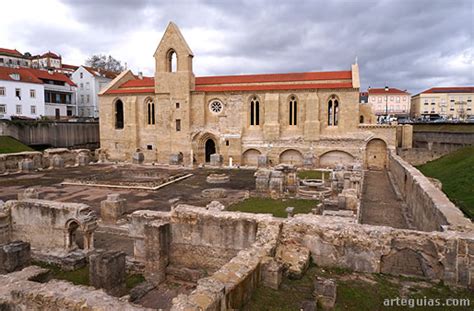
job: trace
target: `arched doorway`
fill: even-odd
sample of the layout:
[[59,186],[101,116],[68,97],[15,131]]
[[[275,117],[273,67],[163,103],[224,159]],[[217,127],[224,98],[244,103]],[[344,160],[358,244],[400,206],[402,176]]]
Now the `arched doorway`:
[[353,156],[350,154],[344,151],[336,150],[332,150],[321,155],[320,160],[320,167],[327,167],[332,168],[336,167],[336,165],[340,164],[345,165],[349,165],[353,164],[355,160]]
[[293,149],[289,149],[281,153],[279,158],[280,162],[280,163],[291,164],[296,166],[300,166],[303,165],[303,155],[298,151]]
[[67,231],[68,235],[67,240],[67,248],[70,249],[75,249],[77,248],[84,249],[84,235],[78,222],[74,220],[72,220],[68,222],[67,227]]
[[246,151],[245,151],[242,156],[242,163],[243,165],[254,166],[258,166],[258,158],[261,153],[258,150],[254,149],[250,149]]
[[211,155],[216,153],[216,147],[215,143],[213,139],[207,139],[207,140],[205,144],[205,162],[210,162],[210,157]]
[[366,158],[367,168],[370,169],[380,170],[385,168],[387,164],[387,145],[383,140],[379,139],[373,139],[368,142],[366,149]]

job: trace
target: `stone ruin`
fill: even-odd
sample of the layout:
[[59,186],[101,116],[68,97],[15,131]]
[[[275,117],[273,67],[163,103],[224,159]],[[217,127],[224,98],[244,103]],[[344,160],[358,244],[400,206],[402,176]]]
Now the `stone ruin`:
[[212,184],[219,184],[226,183],[230,181],[230,177],[229,175],[224,173],[220,174],[216,173],[211,173],[213,174],[209,174],[206,179],[206,182]]

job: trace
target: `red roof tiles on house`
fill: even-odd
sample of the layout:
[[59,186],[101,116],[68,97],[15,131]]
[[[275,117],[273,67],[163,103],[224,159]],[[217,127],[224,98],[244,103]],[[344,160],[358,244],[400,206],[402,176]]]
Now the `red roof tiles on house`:
[[11,50],[13,49],[0,48],[0,53],[4,54],[8,54],[22,57],[24,55],[17,50],[15,49]]
[[139,79],[131,80],[127,81],[120,86],[120,88],[142,87],[154,87],[155,83],[154,82],[154,78],[152,77],[143,77],[143,79]]
[[118,73],[98,68],[94,68],[86,66],[83,66],[88,72],[95,76],[104,77],[111,79],[114,79],[118,74]]
[[409,95],[410,93],[400,90],[396,88],[389,88],[388,92],[387,90],[386,92],[384,88],[370,88],[368,91],[369,95],[372,94],[402,94]]
[[422,92],[421,93],[421,94],[428,93],[474,93],[474,86],[467,86],[465,87],[437,87],[431,88]]
[[49,52],[43,54],[42,56],[41,54],[41,58],[46,58],[46,57],[58,59],[61,59],[61,57],[54,53],[50,51],[47,51]]
[[63,63],[62,66],[63,69],[70,69],[75,70],[79,68],[79,66],[66,64]]
[[54,72],[51,73],[45,70],[34,69],[30,68],[26,68],[24,69],[30,71],[33,75],[39,79],[44,80],[48,80],[65,82],[71,86],[76,86],[76,84],[65,75],[60,73]]
[[[0,66],[0,80],[13,81],[29,83],[43,84],[43,81],[38,78],[31,72],[30,72],[28,68],[16,68],[4,67]],[[10,76],[14,74],[18,74],[19,76],[19,80],[14,79]]]

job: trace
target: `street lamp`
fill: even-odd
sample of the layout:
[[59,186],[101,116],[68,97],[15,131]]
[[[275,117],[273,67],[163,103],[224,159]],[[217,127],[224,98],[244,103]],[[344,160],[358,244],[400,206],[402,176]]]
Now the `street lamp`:
[[388,123],[388,95],[389,87],[387,86],[385,86],[386,101],[385,114],[385,122]]

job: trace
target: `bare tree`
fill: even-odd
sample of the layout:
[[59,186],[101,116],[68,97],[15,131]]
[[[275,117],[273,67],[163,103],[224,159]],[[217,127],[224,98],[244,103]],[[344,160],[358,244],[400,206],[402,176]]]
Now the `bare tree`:
[[110,55],[95,54],[86,60],[86,66],[88,66],[97,69],[101,69],[118,73],[123,71],[126,67],[121,64],[121,61],[117,60]]

